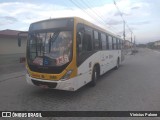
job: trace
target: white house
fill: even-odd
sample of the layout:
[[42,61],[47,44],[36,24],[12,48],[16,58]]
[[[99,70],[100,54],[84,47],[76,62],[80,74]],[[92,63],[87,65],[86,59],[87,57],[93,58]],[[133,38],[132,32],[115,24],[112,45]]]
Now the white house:
[[154,44],[154,46],[160,48],[160,39],[159,41],[155,41]]

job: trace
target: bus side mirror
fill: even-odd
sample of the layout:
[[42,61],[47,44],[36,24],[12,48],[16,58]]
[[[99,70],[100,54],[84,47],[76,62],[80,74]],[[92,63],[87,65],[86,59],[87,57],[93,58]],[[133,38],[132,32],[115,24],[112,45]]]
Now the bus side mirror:
[[21,39],[22,38],[18,37],[18,46],[21,47]]
[[21,47],[21,44],[22,38],[26,38],[24,37],[28,38],[27,37],[28,32],[19,32],[18,35],[18,47]]

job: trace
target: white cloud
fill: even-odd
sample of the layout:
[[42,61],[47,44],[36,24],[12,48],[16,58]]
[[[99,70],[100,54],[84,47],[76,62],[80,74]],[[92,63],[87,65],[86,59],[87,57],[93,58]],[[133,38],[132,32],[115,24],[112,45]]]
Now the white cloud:
[[[7,3],[1,3],[0,6],[0,14],[1,16],[5,15],[13,17],[15,17],[25,23],[30,23],[39,20],[51,18],[59,17],[76,16],[85,18],[93,21],[91,18],[92,16],[96,16],[93,19],[95,18],[102,22],[104,21],[105,22],[117,19],[117,18],[120,19],[119,16],[115,16],[115,13],[117,13],[117,11],[114,5],[115,4],[104,4],[103,6],[86,9],[83,10],[89,14],[91,15],[89,16],[82,11],[78,9],[72,8],[69,9],[64,6],[55,5],[47,4],[35,4],[19,2],[9,2]],[[137,2],[135,5],[131,4],[130,0],[120,0],[122,1],[118,1],[117,4],[124,14],[131,14],[132,8],[136,6],[141,7],[142,5],[141,3],[137,4]],[[142,14],[144,15],[144,11]],[[98,14],[98,18],[96,18],[97,16]],[[103,18],[104,20],[100,19]]]
[[[59,5],[46,3],[44,4],[36,3],[38,4],[24,2],[26,3],[20,2],[7,2],[5,3],[0,3],[0,20],[2,24],[1,16],[2,17],[7,16],[14,18],[16,18],[18,22],[21,26],[16,25],[16,29],[21,29],[22,31],[23,27],[26,31],[26,26],[33,22],[34,22],[46,19],[60,17],[65,17],[74,16],[81,17],[97,24],[100,26],[107,28],[117,33],[121,33],[122,36],[123,26],[123,24],[121,24],[122,20],[120,16],[119,16],[116,8],[113,3],[107,4],[101,5],[103,6],[89,8],[81,10],[75,7],[69,8],[64,5],[65,6]],[[135,28],[135,30],[139,28],[139,27],[136,23],[144,21],[150,21],[146,19],[149,18],[151,14],[150,6],[149,3],[140,2],[136,2],[137,0],[133,1],[129,0],[115,0],[117,1],[117,5],[123,14],[123,16],[127,21],[127,23],[133,23],[129,26]],[[5,26],[2,26],[1,29],[5,28]],[[106,23],[109,25],[104,25]],[[21,25],[25,24],[24,25],[24,26]]]
[[7,16],[2,16],[4,17],[0,17],[0,24],[1,26],[9,24],[13,24],[13,23],[17,22],[17,19],[13,17]]

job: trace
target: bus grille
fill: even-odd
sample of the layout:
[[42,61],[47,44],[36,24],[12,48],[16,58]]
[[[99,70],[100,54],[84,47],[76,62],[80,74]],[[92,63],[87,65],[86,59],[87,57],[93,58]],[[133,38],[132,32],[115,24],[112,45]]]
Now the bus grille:
[[49,88],[55,88],[57,85],[57,83],[45,82],[34,80],[32,79],[33,84],[37,86],[47,86]]

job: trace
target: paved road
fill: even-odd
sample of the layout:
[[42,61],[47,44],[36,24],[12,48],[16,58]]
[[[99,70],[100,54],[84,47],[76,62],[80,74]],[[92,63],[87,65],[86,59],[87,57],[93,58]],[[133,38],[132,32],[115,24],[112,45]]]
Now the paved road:
[[[49,110],[53,111],[64,110],[64,111],[73,110],[73,111],[80,110],[85,111],[83,110],[110,111],[137,111],[137,110],[141,111],[145,110],[156,111],[160,110],[160,52],[155,51],[148,49],[140,49],[136,55],[131,55],[126,57],[125,61],[118,70],[112,70],[101,77],[97,84],[97,86],[92,88],[88,86],[85,86],[76,92],[70,92],[54,90],[42,89],[38,87],[31,86],[26,83],[24,75],[13,78],[9,78],[0,82],[0,110],[32,110]],[[127,120],[130,118],[107,118],[113,120]],[[55,120],[64,119],[70,120],[71,118],[54,118]],[[146,120],[146,118],[131,118],[137,120]],[[89,118],[73,118],[74,119],[86,120]],[[147,118],[150,119],[159,120],[160,118]],[[98,120],[106,120],[106,118],[100,118]],[[93,119],[97,120],[98,118],[94,118]]]
[[20,53],[18,54],[5,54],[7,55],[3,54],[5,55],[0,55],[0,77],[3,75],[5,75],[21,71],[24,71],[25,66],[24,63],[20,63],[20,57],[25,57],[25,54]]

